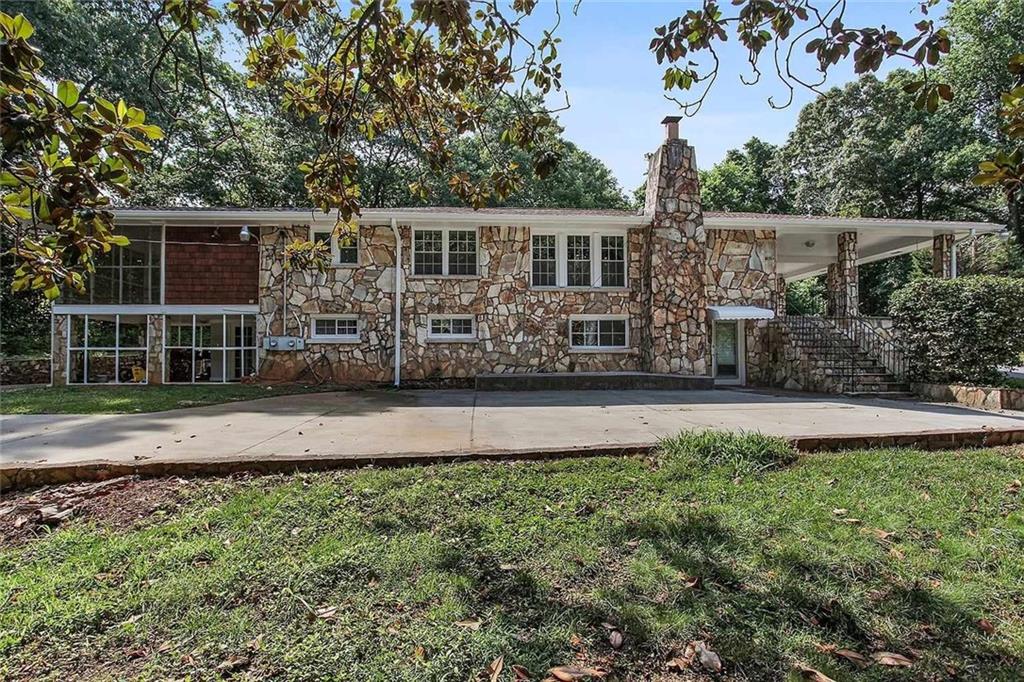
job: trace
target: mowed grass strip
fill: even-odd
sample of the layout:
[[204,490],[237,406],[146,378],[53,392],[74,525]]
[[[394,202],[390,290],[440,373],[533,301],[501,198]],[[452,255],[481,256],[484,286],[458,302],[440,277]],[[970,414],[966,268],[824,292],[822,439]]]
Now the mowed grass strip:
[[145,413],[295,394],[323,392],[324,388],[296,384],[262,385],[236,383],[232,384],[85,386],[34,387],[0,392],[0,414],[104,414]]
[[[607,668],[610,680],[700,679],[707,671],[669,664],[698,639],[721,657],[724,675],[732,679],[785,680],[801,664],[838,680],[1019,679],[1024,675],[1024,515],[1019,480],[1024,478],[1024,448],[931,453],[905,450],[872,450],[799,458],[777,439],[698,434],[670,440],[659,457],[465,464],[205,481],[188,484],[186,504],[125,531],[82,520],[0,554],[0,677],[7,679],[209,679],[472,680],[503,655],[502,680],[514,680],[513,664],[540,680],[552,666],[572,663]],[[907,658],[910,668],[873,664],[863,669],[833,652],[837,647],[866,657],[888,651]],[[609,626],[622,633],[621,648],[612,647]]]

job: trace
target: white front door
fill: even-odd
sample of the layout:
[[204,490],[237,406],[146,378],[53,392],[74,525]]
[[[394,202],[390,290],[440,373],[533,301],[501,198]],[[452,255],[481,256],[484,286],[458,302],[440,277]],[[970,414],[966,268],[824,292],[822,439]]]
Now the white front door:
[[740,385],[745,383],[745,373],[744,322],[735,320],[719,320],[714,323],[713,330],[713,366],[715,383],[725,385]]

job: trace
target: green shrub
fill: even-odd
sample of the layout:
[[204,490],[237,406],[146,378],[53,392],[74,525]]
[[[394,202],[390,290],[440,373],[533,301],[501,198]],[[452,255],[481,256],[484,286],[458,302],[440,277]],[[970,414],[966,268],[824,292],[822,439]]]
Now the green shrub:
[[760,471],[790,463],[796,460],[796,451],[788,441],[781,437],[762,434],[757,432],[735,433],[724,431],[705,430],[701,431],[683,431],[679,435],[663,439],[660,444],[661,450],[669,456],[686,458],[706,467],[717,466],[728,466],[738,473]]
[[997,368],[1002,365],[1015,364],[1024,350],[1024,280],[991,276],[970,276],[956,279],[929,278],[910,283],[893,295],[889,308],[896,329],[906,345],[910,363],[910,378],[919,381],[942,383],[959,382],[982,384],[998,381],[1001,377]]

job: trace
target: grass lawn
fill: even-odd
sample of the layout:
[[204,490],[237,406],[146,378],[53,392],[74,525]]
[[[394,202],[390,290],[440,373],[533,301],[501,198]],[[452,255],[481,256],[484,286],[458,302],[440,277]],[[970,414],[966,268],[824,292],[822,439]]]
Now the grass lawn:
[[[0,548],[0,677],[7,679],[124,679],[489,680],[488,665],[503,656],[499,680],[543,679],[552,666],[571,664],[609,670],[608,680],[704,680],[707,671],[684,655],[688,644],[699,640],[720,657],[726,679],[797,680],[796,667],[804,664],[836,680],[1021,679],[1024,673],[1024,448],[933,453],[886,450],[814,455],[772,468],[785,449],[775,441],[745,442],[741,448],[691,439],[670,443],[662,456],[525,463],[481,463],[166,483],[180,500],[129,524],[97,516],[72,521],[47,534]],[[860,669],[851,659],[883,660]]]
[[292,384],[271,385],[233,384],[197,385],[90,386],[40,387],[0,392],[0,414],[71,414],[138,413],[152,412],[307,392],[316,392],[330,389]]

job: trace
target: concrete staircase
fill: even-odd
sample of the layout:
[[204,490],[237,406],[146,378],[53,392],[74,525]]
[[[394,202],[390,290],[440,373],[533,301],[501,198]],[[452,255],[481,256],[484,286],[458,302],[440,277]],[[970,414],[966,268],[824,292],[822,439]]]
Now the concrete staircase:
[[832,380],[843,394],[852,396],[893,398],[898,399],[914,397],[908,384],[888,370],[877,356],[869,351],[839,324],[829,318],[791,317],[784,318],[790,339],[811,361],[814,367]]

